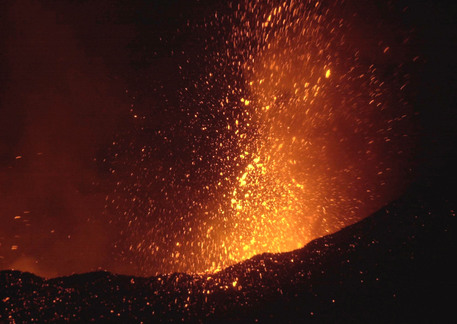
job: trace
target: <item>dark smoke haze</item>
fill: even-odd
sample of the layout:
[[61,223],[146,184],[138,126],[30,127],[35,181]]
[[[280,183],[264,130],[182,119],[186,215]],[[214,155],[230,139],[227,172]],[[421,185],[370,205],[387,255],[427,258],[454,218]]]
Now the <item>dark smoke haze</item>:
[[103,2],[97,2],[98,6],[86,4],[47,7],[42,3],[34,1],[16,1],[2,6],[1,66],[0,149],[0,268],[14,268],[49,276],[109,267],[111,256],[109,250],[113,234],[104,211],[104,199],[106,195],[104,184],[106,173],[94,159],[111,140],[122,113],[129,104],[124,94],[125,86],[116,75],[110,75],[110,69],[115,65],[121,70],[121,59],[129,34],[126,27],[105,24],[97,20],[104,12]]

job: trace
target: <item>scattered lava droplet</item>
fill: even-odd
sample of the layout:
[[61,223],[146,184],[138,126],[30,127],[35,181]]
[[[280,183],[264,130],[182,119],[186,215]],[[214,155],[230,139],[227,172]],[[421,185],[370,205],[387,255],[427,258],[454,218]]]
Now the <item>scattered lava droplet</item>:
[[114,142],[111,174],[116,180],[116,189],[107,198],[107,208],[124,230],[119,245],[121,258],[138,266],[142,275],[176,272],[214,272],[263,252],[284,252],[299,248],[314,238],[331,233],[359,220],[383,205],[395,194],[395,178],[400,179],[406,156],[397,153],[406,150],[405,125],[409,119],[408,104],[397,100],[398,83],[403,84],[402,80],[383,79],[385,73],[372,62],[370,54],[352,35],[357,30],[336,4],[325,4],[312,1],[257,1],[242,1],[236,9],[226,14],[216,14],[204,23],[189,26],[197,44],[203,44],[201,51],[183,52],[184,65],[178,67],[185,85],[178,89],[175,103],[151,108],[151,113],[132,108],[133,120],[130,135],[121,134]]

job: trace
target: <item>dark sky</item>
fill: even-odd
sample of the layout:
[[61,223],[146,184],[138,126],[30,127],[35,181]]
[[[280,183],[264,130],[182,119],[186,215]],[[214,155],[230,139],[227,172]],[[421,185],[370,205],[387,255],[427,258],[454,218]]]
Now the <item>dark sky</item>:
[[[149,101],[159,100],[159,95],[146,94],[157,84],[176,89],[176,60],[170,52],[186,43],[186,33],[175,31],[185,26],[188,18],[196,21],[221,5],[207,1],[64,1],[14,1],[0,5],[0,245],[0,268],[17,268],[48,276],[93,270],[99,267],[128,273],[130,267],[113,262],[112,246],[120,230],[110,223],[110,215],[105,212],[105,198],[112,190],[106,153],[116,135],[122,132],[133,96],[139,92],[146,108]],[[426,63],[413,74],[413,91],[410,99],[417,113],[421,139],[417,152],[417,173],[420,179],[442,184],[456,173],[452,167],[455,157],[453,150],[456,118],[455,81],[455,5],[446,2],[418,1],[400,1],[398,7],[409,6],[409,10],[398,24],[415,31],[413,45]]]
[[2,87],[0,133],[0,207],[1,219],[0,238],[2,257],[0,267],[15,267],[50,275],[73,266],[77,272],[106,263],[106,246],[111,237],[103,215],[105,190],[98,185],[102,180],[93,159],[99,148],[109,143],[115,130],[117,121],[128,103],[123,95],[126,83],[110,73],[114,65],[122,64],[117,57],[126,57],[121,48],[126,46],[128,28],[120,26],[97,24],[94,18],[104,9],[87,4],[63,6],[53,10],[40,2],[21,1],[12,3],[1,11],[5,13],[2,22]]

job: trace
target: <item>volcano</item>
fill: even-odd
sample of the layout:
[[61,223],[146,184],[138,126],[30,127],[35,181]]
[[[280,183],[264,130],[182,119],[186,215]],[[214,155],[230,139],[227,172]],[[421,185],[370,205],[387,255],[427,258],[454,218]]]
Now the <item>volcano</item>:
[[449,197],[429,187],[416,185],[401,198],[389,204],[369,217],[336,233],[313,241],[302,248],[291,252],[275,254],[262,254],[213,274],[195,275],[177,273],[146,278],[113,274],[108,272],[94,272],[46,280],[33,274],[16,271],[3,271],[0,276],[2,320],[13,322],[32,321],[50,321],[171,322],[292,322],[316,319],[322,322],[435,322],[452,317],[452,294],[457,288],[455,263],[451,261],[456,249],[455,203]]
[[447,1],[298,1],[262,0],[90,1],[23,1],[1,4],[0,53],[0,139],[0,270],[0,313],[0,322],[304,322],[451,322],[454,315],[456,228],[456,143],[456,2]]

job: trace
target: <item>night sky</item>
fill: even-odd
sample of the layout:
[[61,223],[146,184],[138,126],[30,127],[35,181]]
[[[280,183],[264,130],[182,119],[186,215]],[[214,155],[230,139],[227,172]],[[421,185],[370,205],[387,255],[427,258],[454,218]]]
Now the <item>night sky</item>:
[[[297,14],[284,7],[284,14],[273,10],[276,1],[253,7],[216,1],[14,1],[0,7],[0,269],[17,269],[51,277],[102,269],[120,273],[147,275],[177,271],[215,270],[261,252],[285,252],[360,220],[402,194],[409,185],[419,182],[441,187],[450,186],[454,175],[455,103],[455,5],[441,1],[368,1],[363,6],[352,1],[297,6]],[[269,23],[284,24],[272,40],[265,40]],[[299,53],[312,53],[303,73],[296,67],[306,61]],[[295,19],[309,9],[312,14],[301,23]],[[295,84],[311,82],[302,89]],[[298,110],[309,105],[306,114]],[[263,18],[262,27],[254,25]]]

